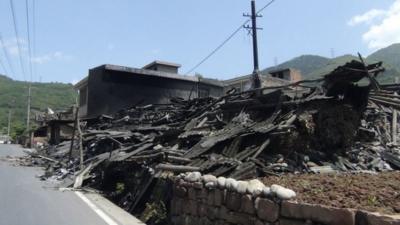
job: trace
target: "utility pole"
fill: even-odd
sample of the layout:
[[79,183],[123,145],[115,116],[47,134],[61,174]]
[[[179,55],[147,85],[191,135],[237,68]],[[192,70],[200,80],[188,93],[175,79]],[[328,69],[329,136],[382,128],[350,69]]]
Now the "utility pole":
[[251,27],[247,25],[243,27],[245,28],[251,30],[252,34],[253,48],[253,59],[254,67],[252,77],[252,88],[259,88],[261,87],[261,83],[259,75],[259,69],[258,52],[257,31],[257,29],[261,29],[262,28],[257,28],[257,22],[256,24],[257,17],[261,17],[261,15],[258,15],[256,12],[255,0],[251,0],[251,15],[247,14],[242,15],[248,17],[250,17],[252,22],[252,26]]
[[26,127],[28,134],[28,141],[29,139],[28,145],[31,146],[31,142],[30,125],[30,116],[31,100],[31,82],[29,82],[28,91],[28,96],[27,113],[27,129]]
[[11,122],[11,115],[12,111],[10,106],[9,110],[8,119],[7,135],[9,138],[10,136]]
[[12,112],[12,108],[15,104],[15,100],[14,98],[11,102],[11,104],[9,104],[9,109],[8,120],[7,135],[9,137],[10,137],[11,129],[11,124]]

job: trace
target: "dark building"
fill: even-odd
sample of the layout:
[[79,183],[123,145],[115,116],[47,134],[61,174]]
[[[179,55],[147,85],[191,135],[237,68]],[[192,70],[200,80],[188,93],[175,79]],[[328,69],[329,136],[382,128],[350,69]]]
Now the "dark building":
[[89,70],[89,75],[74,86],[79,92],[80,97],[79,104],[79,109],[80,117],[85,118],[90,118],[105,114],[112,114],[119,110],[137,105],[156,104],[162,104],[169,103],[170,98],[177,97],[185,99],[200,97],[217,97],[223,95],[223,83],[217,80],[191,76],[178,75],[178,69],[180,65],[172,63],[158,61],[154,61],[141,69],[107,64]]

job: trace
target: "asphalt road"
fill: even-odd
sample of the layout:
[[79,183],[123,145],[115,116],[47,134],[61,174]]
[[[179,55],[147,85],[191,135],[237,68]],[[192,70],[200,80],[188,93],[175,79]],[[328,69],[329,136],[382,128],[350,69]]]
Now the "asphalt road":
[[[43,174],[40,168],[14,166],[8,160],[0,160],[0,225],[90,225],[94,224],[99,225],[106,225],[107,223],[102,219],[83,201],[73,192],[68,191],[63,192],[46,187],[46,182],[41,181],[35,176]],[[7,155],[14,156],[23,155],[23,150],[19,146],[13,145],[8,145],[0,144],[0,159],[4,159]]]

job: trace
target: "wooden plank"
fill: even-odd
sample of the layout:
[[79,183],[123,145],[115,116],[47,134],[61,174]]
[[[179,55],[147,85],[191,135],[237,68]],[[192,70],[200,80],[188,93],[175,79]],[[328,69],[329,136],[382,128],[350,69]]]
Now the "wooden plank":
[[158,164],[155,168],[158,170],[170,171],[175,172],[184,172],[199,171],[200,169],[200,167],[186,166],[181,165],[165,164]]
[[256,153],[252,156],[253,159],[257,158],[259,154],[263,152],[270,143],[270,139],[267,139],[259,148]]
[[227,149],[224,149],[223,155],[227,156],[228,157],[234,157],[237,153],[239,149],[240,145],[242,142],[243,137],[241,136],[239,136],[235,138],[234,139]]
[[223,141],[227,140],[236,136],[243,133],[248,130],[248,128],[240,125],[235,125],[237,126],[233,126],[230,130],[222,131],[220,131],[217,135],[213,136],[205,137],[200,140],[200,142],[195,145],[186,153],[184,155],[185,158],[194,158],[199,156],[205,153],[217,144]]
[[140,147],[133,151],[123,155],[115,155],[109,160],[112,161],[123,161],[129,158],[130,157],[135,155],[153,146],[153,143],[145,143]]
[[397,145],[397,126],[398,122],[397,115],[397,110],[393,108],[392,111],[393,109],[392,120],[392,143],[395,145]]

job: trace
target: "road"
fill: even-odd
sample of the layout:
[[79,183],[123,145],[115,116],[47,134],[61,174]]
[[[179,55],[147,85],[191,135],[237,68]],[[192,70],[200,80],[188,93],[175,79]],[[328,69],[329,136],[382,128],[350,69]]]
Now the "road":
[[[4,160],[0,160],[0,225],[73,225],[81,224],[84,225],[95,225],[120,224],[103,218],[100,214],[106,214],[88,200],[88,198],[82,200],[82,194],[76,194],[76,192],[68,191],[62,192],[48,187],[45,181],[41,181],[36,177],[44,172],[39,168],[15,166],[10,161]],[[7,155],[12,156],[19,156],[24,154],[21,147],[14,145],[8,145],[0,144],[0,159],[4,159]]]

